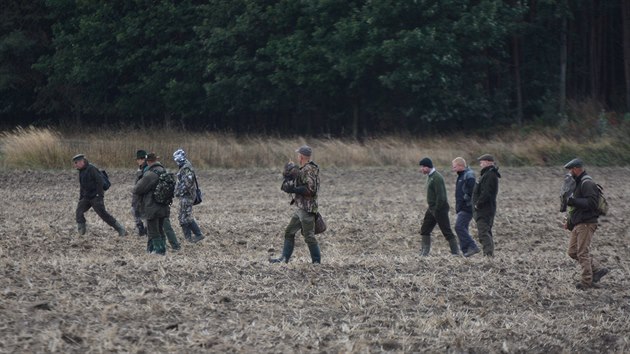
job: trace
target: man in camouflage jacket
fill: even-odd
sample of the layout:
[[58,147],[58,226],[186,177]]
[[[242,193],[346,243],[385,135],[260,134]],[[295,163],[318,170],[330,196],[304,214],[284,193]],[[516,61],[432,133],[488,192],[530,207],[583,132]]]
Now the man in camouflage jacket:
[[306,145],[297,148],[298,157],[298,161],[300,168],[295,180],[292,184],[285,179],[281,188],[284,192],[295,195],[291,204],[295,204],[297,208],[284,232],[284,244],[281,257],[269,259],[270,263],[287,263],[291,257],[293,252],[295,241],[295,234],[301,230],[311,255],[312,263],[321,263],[321,255],[320,248],[314,234],[315,221],[318,210],[317,195],[320,183],[319,176],[319,167],[311,160],[312,152],[312,148]]
[[[201,241],[204,237],[193,215],[193,205],[196,195],[197,185],[195,172],[183,149],[178,149],[173,154],[174,161],[178,164],[179,168],[177,175],[177,183],[175,189],[175,196],[179,198],[180,204],[178,219],[183,231],[185,239],[190,242],[195,243]],[[194,239],[192,236],[194,233]]]

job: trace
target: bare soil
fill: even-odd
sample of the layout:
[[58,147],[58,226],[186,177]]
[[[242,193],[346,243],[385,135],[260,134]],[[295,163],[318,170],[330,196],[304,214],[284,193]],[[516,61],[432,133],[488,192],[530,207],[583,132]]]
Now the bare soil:
[[[580,267],[566,255],[569,233],[561,228],[558,197],[564,171],[560,168],[503,168],[495,227],[496,256],[490,260],[479,255],[469,258],[449,256],[447,243],[436,228],[430,257],[421,258],[419,228],[426,205],[424,194],[425,178],[415,169],[384,168],[322,169],[321,209],[330,229],[319,237],[324,264],[313,266],[301,236],[290,264],[268,264],[268,257],[280,254],[283,231],[292,213],[287,195],[280,191],[280,173],[272,169],[199,171],[199,181],[205,193],[204,202],[193,210],[207,238],[198,244],[183,243],[183,250],[162,256],[145,254],[146,238],[136,236],[130,211],[133,170],[109,170],[113,185],[106,195],[106,208],[131,231],[127,238],[121,238],[92,211],[88,212],[88,234],[77,236],[74,215],[79,190],[77,171],[0,171],[0,352],[141,352],[401,352],[504,353],[630,352],[630,254],[628,168],[589,169],[590,174],[605,187],[611,206],[610,215],[600,220],[591,251],[611,272],[601,280],[601,289],[579,291],[573,286],[579,279]],[[452,207],[455,175],[443,170]],[[171,219],[181,240],[176,214],[178,207],[173,205]]]

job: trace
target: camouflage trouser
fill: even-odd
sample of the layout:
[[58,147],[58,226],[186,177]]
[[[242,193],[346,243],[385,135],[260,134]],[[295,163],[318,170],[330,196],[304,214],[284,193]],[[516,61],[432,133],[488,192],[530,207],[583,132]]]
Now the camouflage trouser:
[[185,197],[180,197],[180,206],[178,218],[180,225],[185,225],[195,221],[195,220],[192,214],[193,200]]

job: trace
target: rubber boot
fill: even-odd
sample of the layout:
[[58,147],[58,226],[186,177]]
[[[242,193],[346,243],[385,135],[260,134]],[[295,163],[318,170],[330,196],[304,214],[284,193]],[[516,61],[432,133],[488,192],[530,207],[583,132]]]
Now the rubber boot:
[[77,223],[77,228],[79,235],[85,235],[86,233],[86,223]]
[[165,255],[166,253],[166,246],[164,240],[160,237],[152,239],[149,239],[147,245],[147,252],[151,254]]
[[193,239],[192,237],[191,243],[196,243],[200,241],[205,238],[202,234],[200,229],[196,222],[194,220],[188,224],[190,229],[191,229],[193,234],[195,235]]
[[454,255],[459,255],[459,247],[456,238],[455,239],[454,237],[449,240],[448,240],[450,248],[451,254]]
[[309,244],[308,246],[312,260],[313,265],[314,264],[320,264],[321,262],[321,257],[320,248],[318,244]]
[[118,222],[116,222],[114,226],[114,228],[118,233],[121,237],[127,236],[127,232],[123,225],[122,225]]
[[295,240],[285,239],[282,253],[281,257],[277,258],[273,258],[268,261],[271,263],[288,263],[292,255],[294,248],[294,246]]
[[429,235],[422,235],[422,243],[421,256],[428,256],[430,252],[431,244],[431,236]]
[[189,242],[192,242],[192,231],[189,226],[188,224],[180,224],[181,227],[184,235],[185,240]]

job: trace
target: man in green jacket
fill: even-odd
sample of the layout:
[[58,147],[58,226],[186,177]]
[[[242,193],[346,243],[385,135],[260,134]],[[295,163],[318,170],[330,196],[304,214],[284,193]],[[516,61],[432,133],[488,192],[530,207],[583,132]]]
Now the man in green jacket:
[[426,157],[419,161],[421,173],[428,176],[426,199],[428,204],[428,208],[425,213],[420,232],[422,239],[422,245],[421,256],[428,256],[430,251],[431,243],[431,232],[437,224],[449,244],[451,254],[458,255],[459,251],[457,240],[450,226],[449,213],[450,208],[447,200],[447,196],[444,179],[440,173],[436,171],[430,158]]
[[482,246],[484,256],[494,257],[494,245],[492,229],[497,207],[496,200],[498,192],[500,175],[493,156],[489,154],[484,154],[477,159],[481,166],[480,176],[473,190],[473,217],[477,225],[479,240]]
[[146,159],[147,165],[144,170],[143,176],[138,180],[132,192],[138,196],[140,213],[147,221],[148,236],[147,251],[152,254],[158,254],[163,255],[167,252],[165,244],[166,236],[164,229],[164,220],[170,216],[170,206],[165,204],[158,203],[153,197],[159,178],[158,173],[166,173],[166,169],[157,161],[157,157],[155,153],[149,153]]

